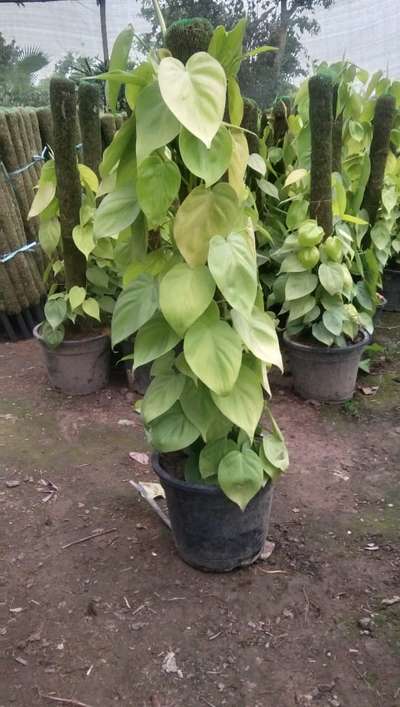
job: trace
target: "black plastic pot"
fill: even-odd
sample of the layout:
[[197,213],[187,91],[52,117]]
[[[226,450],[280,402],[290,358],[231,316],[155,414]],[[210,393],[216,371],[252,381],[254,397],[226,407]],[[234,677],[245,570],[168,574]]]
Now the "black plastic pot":
[[284,345],[288,354],[290,370],[293,376],[293,386],[296,393],[306,400],[314,400],[324,402],[343,402],[352,398],[355,390],[358,368],[363,350],[370,343],[370,335],[366,332],[362,332],[362,341],[343,347],[327,347],[300,343],[291,339],[285,331],[284,336]]
[[55,349],[49,348],[41,335],[41,323],[33,329],[33,335],[38,341],[42,350],[50,384],[55,388],[66,394],[73,395],[85,395],[99,391],[108,383],[110,372],[110,336],[102,333],[94,336],[73,340],[65,340]]
[[384,307],[385,311],[400,312],[400,269],[394,269],[386,268],[383,273],[383,287],[384,295],[387,301]]
[[188,483],[172,476],[162,467],[158,454],[152,454],[152,465],[165,491],[174,540],[179,554],[185,562],[198,569],[213,572],[227,572],[239,567],[247,566],[257,560],[263,548],[267,535],[272,497],[272,485],[268,484],[251,500],[244,512],[224,495],[220,488],[214,486]]

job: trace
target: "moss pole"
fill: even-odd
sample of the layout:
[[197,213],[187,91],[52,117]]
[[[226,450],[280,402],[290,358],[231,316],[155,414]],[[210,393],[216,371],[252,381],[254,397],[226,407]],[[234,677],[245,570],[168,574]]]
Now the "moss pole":
[[52,148],[54,143],[53,122],[50,108],[44,107],[36,110],[39,127],[41,139],[42,147],[43,148],[47,145]]
[[111,113],[107,113],[101,116],[101,131],[102,135],[103,151],[112,143],[113,138],[116,131],[116,122],[114,117]]
[[335,172],[341,173],[342,167],[342,144],[343,122],[343,112],[340,112],[337,116],[337,106],[339,85],[335,84],[333,88],[333,116],[332,139],[332,171]]
[[332,163],[333,85],[331,76],[320,74],[309,78],[309,113],[311,137],[311,174],[310,197],[310,212],[311,218],[315,218],[327,237],[331,235],[333,226],[332,219],[332,192],[331,183]]
[[243,116],[241,126],[247,130],[252,131],[256,135],[245,133],[248,144],[250,154],[259,152],[258,136],[259,126],[259,121],[258,108],[257,104],[254,100],[244,97],[243,100]]
[[82,145],[83,163],[89,167],[98,175],[98,168],[102,158],[102,143],[100,119],[99,115],[100,97],[99,88],[95,83],[83,82],[79,86],[78,94],[79,108],[79,119]]
[[59,201],[61,232],[61,237],[63,248],[65,279],[65,284],[67,291],[74,285],[86,287],[86,258],[76,247],[72,237],[73,228],[79,223],[79,212],[81,204],[81,188],[76,156],[76,102],[75,85],[71,80],[56,77],[50,81],[50,98],[53,122],[55,163],[57,179],[57,193]]
[[375,223],[378,210],[380,206],[385,169],[390,147],[390,136],[393,125],[396,112],[396,102],[394,97],[390,95],[382,95],[377,100],[374,114],[373,135],[370,150],[370,155],[371,169],[369,179],[365,191],[362,206],[367,212],[369,216],[369,220],[371,225]]
[[178,59],[185,64],[190,57],[194,54],[202,51],[207,52],[213,32],[213,28],[209,20],[201,17],[194,17],[196,18],[178,20],[170,25],[167,29],[165,40],[166,46],[174,57]]

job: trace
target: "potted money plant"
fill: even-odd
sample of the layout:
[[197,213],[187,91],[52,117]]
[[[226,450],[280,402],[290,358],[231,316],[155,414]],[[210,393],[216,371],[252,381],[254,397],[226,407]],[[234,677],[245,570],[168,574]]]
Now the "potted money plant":
[[[134,335],[133,368],[151,363],[151,383],[141,403],[141,414],[153,455],[153,468],[165,489],[173,535],[180,556],[195,567],[211,571],[227,571],[253,562],[260,555],[267,533],[273,483],[288,466],[288,455],[282,433],[264,401],[263,390],[269,395],[268,372],[271,366],[282,366],[274,318],[266,311],[258,278],[255,243],[258,216],[244,180],[250,152],[242,125],[243,103],[236,77],[240,66],[245,21],[241,21],[230,33],[220,26],[212,33],[208,22],[198,18],[174,24],[165,34],[166,48],[153,52],[143,64],[130,71],[113,71],[102,76],[110,83],[123,83],[132,113],[105,152],[100,169],[103,190],[108,192],[95,214],[94,231],[104,229],[111,220],[130,243],[137,256],[125,272],[123,290],[116,303],[112,323],[112,345]],[[195,51],[190,50],[191,35],[195,35]]]

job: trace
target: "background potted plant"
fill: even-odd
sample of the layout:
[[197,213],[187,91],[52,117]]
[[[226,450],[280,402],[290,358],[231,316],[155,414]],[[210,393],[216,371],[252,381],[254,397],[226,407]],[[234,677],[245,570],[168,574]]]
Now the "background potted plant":
[[[264,196],[261,211],[267,237],[260,243],[261,277],[269,292],[268,303],[276,308],[281,305],[280,313],[295,389],[305,397],[326,400],[340,400],[353,396],[359,358],[368,339],[363,330],[371,335],[381,284],[381,271],[375,248],[375,237],[379,235],[367,210],[368,194],[374,193],[374,202],[380,203],[380,191],[377,187],[378,172],[382,183],[388,149],[394,98],[386,93],[391,84],[378,75],[368,79],[368,74],[348,63],[340,63],[331,67],[321,66],[318,74],[300,87],[293,112],[284,100],[286,132],[278,147],[268,144],[274,134],[275,113],[262,134],[267,143],[265,152],[268,177],[257,183]],[[378,132],[382,148],[382,131],[385,135],[385,152],[373,149]],[[313,377],[307,373],[307,356],[312,356]],[[390,119],[382,120],[382,106],[391,112]],[[286,165],[282,175],[277,168],[278,159]],[[375,152],[379,154],[380,165],[376,165]]]
[[[34,333],[44,350],[50,384],[68,394],[84,394],[96,391],[106,384],[109,376],[110,354],[110,344],[109,335],[105,327],[104,314],[110,313],[112,307],[107,274],[92,260],[88,266],[87,259],[97,250],[96,260],[100,263],[107,262],[107,242],[95,244],[93,233],[93,217],[95,210],[95,194],[98,184],[96,174],[86,165],[78,165],[76,154],[76,105],[75,84],[69,80],[56,78],[51,80],[50,93],[54,132],[54,160],[49,160],[43,167],[38,189],[31,210],[31,216],[40,215],[39,239],[44,250],[51,259],[47,272],[54,277],[45,306],[45,321],[35,328]],[[93,118],[98,107],[95,97],[87,114]]]
[[[244,21],[228,33],[219,26],[202,50],[191,54],[185,64],[165,50],[157,51],[135,70],[103,75],[108,81],[123,80],[133,112],[106,151],[99,171],[109,191],[94,217],[94,233],[103,227],[104,213],[113,213],[121,229],[130,228],[140,253],[124,275],[125,286],[115,306],[112,324],[113,346],[135,333],[133,359],[135,368],[151,362],[152,381],[140,406],[149,441],[154,450],[153,467],[165,489],[174,538],[180,555],[191,564],[207,570],[226,571],[256,560],[266,539],[272,483],[288,465],[288,455],[280,429],[267,408],[268,433],[262,430],[263,388],[269,393],[268,370],[271,365],[282,366],[274,319],[265,310],[258,278],[254,231],[259,221],[244,180],[249,154],[246,137],[240,126],[243,117],[242,100],[235,78],[241,62]],[[184,48],[192,24],[188,21],[180,24]],[[229,120],[224,121],[228,90]]]

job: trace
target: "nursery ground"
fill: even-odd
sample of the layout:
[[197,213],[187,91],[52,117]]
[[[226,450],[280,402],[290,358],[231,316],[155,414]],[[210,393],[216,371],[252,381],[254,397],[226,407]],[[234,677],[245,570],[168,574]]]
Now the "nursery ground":
[[[290,376],[275,378],[273,410],[286,434],[291,456],[291,468],[275,489],[270,538],[277,546],[269,560],[227,575],[203,574],[185,565],[176,554],[169,531],[128,483],[129,479],[152,480],[151,470],[130,458],[128,452],[147,450],[140,422],[132,410],[132,396],[121,377],[99,394],[81,398],[64,397],[48,388],[39,350],[33,341],[0,345],[0,707],[49,707],[60,704],[112,707],[119,704],[135,707],[400,707],[400,552],[399,527],[400,494],[400,318],[387,314],[377,334],[383,345],[373,364],[373,375],[360,378],[361,390],[352,402],[336,408],[299,400],[290,390]],[[178,672],[165,672],[162,666],[169,651],[174,653]],[[99,529],[112,532],[65,548]]]

